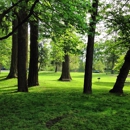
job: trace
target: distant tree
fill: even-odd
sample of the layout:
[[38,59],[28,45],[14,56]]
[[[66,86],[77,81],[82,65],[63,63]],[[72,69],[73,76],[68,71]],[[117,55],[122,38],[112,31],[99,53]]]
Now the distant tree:
[[116,40],[112,38],[112,39],[101,42],[95,43],[94,48],[94,57],[93,64],[95,65],[97,61],[101,61],[102,63],[103,64],[104,64],[106,70],[110,70],[112,75],[114,72],[114,68],[115,64],[117,61],[118,57],[124,53],[125,50],[126,49],[118,45],[119,43],[120,42]]
[[39,67],[38,68],[39,72],[41,70],[47,70],[47,66],[51,65],[51,59],[50,57],[51,53],[50,55],[51,51],[50,52],[51,48],[47,46],[49,45],[45,42],[47,41],[42,41],[44,42],[40,42],[38,46],[39,55],[38,60]]
[[51,52],[51,56],[52,62],[55,67],[55,72],[59,71],[58,70],[58,67],[61,67],[61,62],[62,64],[64,54],[61,46],[60,48],[56,43],[52,41],[51,44],[52,51]]
[[75,31],[77,31],[72,27],[69,28],[65,30],[67,31],[58,38],[56,36],[54,45],[57,46],[59,52],[62,57],[63,55],[62,68],[62,72],[60,77],[59,80],[64,81],[64,80],[66,81],[70,81],[72,79],[70,75],[70,54],[76,54],[81,53],[81,48],[80,48],[83,44],[83,43],[78,36],[77,36]]
[[95,62],[94,61],[93,68],[93,69],[98,71],[102,73],[104,72],[105,66],[100,60]]

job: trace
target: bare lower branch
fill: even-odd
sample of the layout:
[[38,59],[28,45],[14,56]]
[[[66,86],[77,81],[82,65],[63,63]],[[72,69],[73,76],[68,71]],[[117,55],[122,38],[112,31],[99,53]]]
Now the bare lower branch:
[[35,1],[32,6],[28,15],[27,14],[27,18],[26,16],[25,19],[21,21],[21,23],[16,26],[12,31],[5,36],[1,37],[0,36],[0,40],[6,39],[7,38],[13,34],[22,24],[24,24],[33,13],[33,11],[36,5],[39,1],[40,0],[35,0]]

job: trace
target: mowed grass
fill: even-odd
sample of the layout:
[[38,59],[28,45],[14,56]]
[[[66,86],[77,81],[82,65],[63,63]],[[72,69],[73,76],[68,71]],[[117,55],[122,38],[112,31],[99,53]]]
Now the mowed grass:
[[[117,75],[103,74],[93,74],[93,94],[91,95],[82,94],[83,88],[83,80],[84,74],[75,72],[71,73],[72,79],[74,79],[70,82],[63,82],[56,80],[60,77],[60,73],[48,72],[39,72],[39,78],[40,86],[34,87],[29,88],[29,92],[27,93],[16,92],[17,88],[17,80],[15,79],[4,80],[7,74],[8,73],[1,73],[0,76],[0,130],[130,130],[130,90],[129,85],[130,87],[130,80],[128,76],[124,89],[124,95],[117,95],[109,94],[109,90],[113,87]],[[100,81],[98,81],[97,77],[100,77]]]

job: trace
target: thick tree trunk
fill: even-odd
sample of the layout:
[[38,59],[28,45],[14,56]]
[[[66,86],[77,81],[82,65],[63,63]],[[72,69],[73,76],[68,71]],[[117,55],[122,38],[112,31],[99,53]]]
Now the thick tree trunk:
[[121,69],[120,70],[119,75],[117,77],[116,83],[114,84],[113,89],[112,89],[108,92],[113,93],[123,93],[123,89],[125,81],[129,72],[130,68],[130,50],[128,50],[127,54],[126,54],[124,63]]
[[86,57],[85,71],[84,80],[84,88],[83,93],[86,93],[91,94],[92,92],[92,86],[91,88],[92,84],[92,65],[93,57],[94,43],[94,37],[90,36],[88,36],[88,43],[87,48],[86,52],[87,50]]
[[64,57],[64,62],[62,62],[62,70],[61,77],[58,79],[61,81],[68,81],[72,80],[71,76],[70,75],[69,60],[69,56],[67,53]]
[[34,86],[35,86],[39,85],[38,80],[38,23],[37,21],[33,21],[33,23],[31,20],[30,25],[30,59],[29,70],[28,81],[28,85],[29,87]]
[[[18,33],[17,30],[14,34],[13,32],[12,39],[12,47],[11,62],[10,71],[7,77],[7,79],[12,78],[16,78],[17,76],[17,57],[18,43]],[[16,18],[12,23],[12,28],[14,29],[17,25],[18,22]]]
[[92,67],[93,59],[94,43],[95,32],[96,26],[96,22],[98,21],[96,21],[98,6],[98,0],[93,0],[93,4],[92,5],[93,11],[91,12],[91,16],[89,28],[88,41],[86,52],[86,58],[85,71],[84,80],[84,84],[83,93],[91,94],[92,92]]
[[[18,30],[18,91],[21,92],[28,92],[27,76],[27,58],[28,54],[27,56],[28,48],[28,23],[25,23],[19,27]],[[23,19],[27,16],[26,11],[23,9],[22,8],[19,12],[19,22],[18,20],[19,24],[22,20]]]

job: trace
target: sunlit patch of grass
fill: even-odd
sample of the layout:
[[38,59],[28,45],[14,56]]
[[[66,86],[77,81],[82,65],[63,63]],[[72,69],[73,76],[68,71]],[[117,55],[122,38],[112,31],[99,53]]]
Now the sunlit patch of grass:
[[[103,74],[93,74],[93,95],[88,95],[82,94],[83,85],[83,81],[84,73],[71,73],[72,78],[73,80],[69,82],[64,82],[58,81],[59,76],[60,78],[60,73],[46,72],[40,72],[39,75],[40,86],[34,87],[29,88],[29,93],[22,93],[20,92],[18,93],[14,91],[17,90],[17,80],[15,79],[5,80],[1,80],[0,83],[0,130],[129,130],[130,128],[129,121],[130,123],[130,104],[129,106],[130,98],[130,89],[128,88],[129,84],[127,84],[124,88],[126,94],[121,96],[114,95],[107,92],[111,89],[116,79],[116,76]],[[3,75],[5,78],[7,73],[3,73],[5,74],[0,74],[0,79],[3,79]],[[97,77],[100,77],[100,81],[98,81]]]

